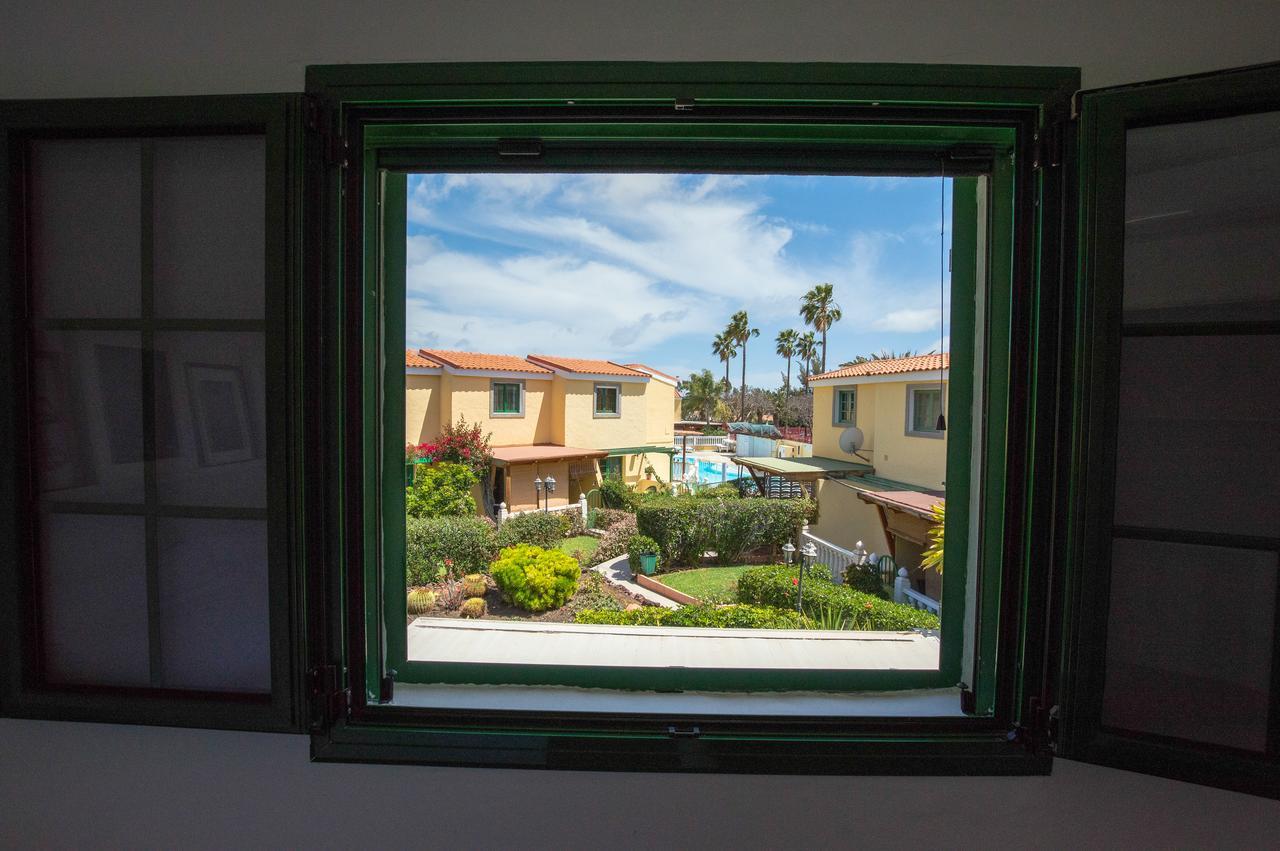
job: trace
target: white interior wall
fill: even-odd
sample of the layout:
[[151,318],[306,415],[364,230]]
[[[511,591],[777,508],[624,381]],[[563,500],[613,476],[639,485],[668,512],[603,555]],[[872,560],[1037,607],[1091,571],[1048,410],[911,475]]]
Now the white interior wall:
[[[309,764],[305,737],[0,720],[0,845],[121,847],[366,846],[378,841],[470,847],[540,846],[763,847],[798,845],[898,847],[1141,847],[1270,846],[1280,828],[1280,803],[1063,761],[1049,778],[818,778],[594,774]],[[649,0],[555,0],[538,4],[513,0],[389,0],[370,10],[334,0],[109,4],[8,2],[0,14],[0,98],[117,96],[299,90],[306,64],[374,61],[691,60],[956,62],[1079,65],[1089,87],[1276,60],[1280,7],[1274,0],[1090,0],[1073,4],[1042,0],[778,3],[773,0]]]

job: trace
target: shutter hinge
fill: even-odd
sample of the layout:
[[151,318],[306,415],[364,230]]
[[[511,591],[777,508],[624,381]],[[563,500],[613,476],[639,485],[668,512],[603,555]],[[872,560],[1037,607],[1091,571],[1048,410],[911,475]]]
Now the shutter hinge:
[[667,728],[667,735],[672,738],[699,738],[701,734],[700,726],[694,725],[682,728],[670,724]]
[[1063,139],[1062,124],[1061,120],[1055,120],[1039,129],[1033,139],[1033,169],[1042,170],[1059,167],[1062,162],[1062,153]]
[[306,131],[319,136],[324,158],[327,165],[345,168],[349,162],[349,146],[340,133],[334,130],[334,125],[319,99],[309,96],[304,98],[303,114]]
[[339,719],[346,719],[350,717],[351,703],[349,689],[343,687],[338,667],[334,665],[325,665],[310,669],[312,708],[312,729],[323,730],[329,728]]

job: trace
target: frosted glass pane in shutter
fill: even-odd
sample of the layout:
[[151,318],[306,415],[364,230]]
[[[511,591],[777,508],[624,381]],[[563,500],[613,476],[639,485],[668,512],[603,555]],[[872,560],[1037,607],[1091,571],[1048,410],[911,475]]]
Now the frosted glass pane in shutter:
[[1280,558],[1277,553],[1135,540],[1118,540],[1114,542],[1102,719],[1105,726],[1255,750],[1265,749],[1268,715],[1277,576]]
[[161,681],[165,687],[227,691],[270,692],[270,658],[266,522],[260,521],[182,519],[163,518],[159,522],[161,641]]
[[136,332],[61,331],[36,333],[31,354],[33,395],[31,427],[36,449],[35,472],[38,489],[46,500],[69,502],[141,503],[144,499],[142,368],[141,336]]
[[266,507],[265,424],[265,335],[255,332],[156,333],[156,351],[170,363],[168,397],[173,403],[165,407],[157,392],[157,428],[164,424],[177,435],[177,451],[157,461],[157,487],[161,504],[240,507]]
[[1277,535],[1276,505],[1280,505],[1280,383],[1280,336],[1241,335],[1213,337],[1130,337],[1123,340],[1116,477],[1115,523],[1122,525],[1266,536]]
[[40,519],[41,624],[46,677],[50,682],[128,686],[147,686],[150,678],[149,634],[144,525],[142,517],[63,514],[44,514]]
[[80,318],[138,317],[141,303],[141,147],[138,140],[93,140],[38,140],[30,146],[29,195],[29,253],[35,315],[45,317]]
[[261,319],[264,315],[265,199],[265,139],[261,136],[225,136],[221,137],[160,139],[154,142],[154,269],[156,314],[160,317]]
[[1126,199],[1124,312],[1126,322],[1254,321],[1280,319],[1280,180],[1280,111],[1128,130],[1126,150]]

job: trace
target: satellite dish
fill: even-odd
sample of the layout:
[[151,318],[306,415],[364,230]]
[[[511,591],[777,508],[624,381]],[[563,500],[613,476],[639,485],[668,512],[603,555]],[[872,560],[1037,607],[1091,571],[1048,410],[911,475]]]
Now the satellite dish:
[[838,442],[840,449],[847,454],[853,455],[857,453],[863,446],[865,439],[862,430],[854,426],[846,427],[841,433]]

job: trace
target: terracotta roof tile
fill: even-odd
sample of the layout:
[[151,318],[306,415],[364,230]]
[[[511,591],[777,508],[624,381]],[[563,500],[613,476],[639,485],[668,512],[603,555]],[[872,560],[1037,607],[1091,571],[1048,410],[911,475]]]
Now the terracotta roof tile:
[[878,359],[812,376],[811,380],[865,376],[886,375],[924,371],[935,371],[949,367],[949,353],[923,355],[901,358]]
[[420,354],[456,369],[505,371],[510,372],[523,372],[539,374],[550,374],[551,370],[520,357],[509,355],[440,350],[422,349]]
[[529,355],[529,361],[573,373],[596,374],[626,376],[646,376],[646,374],[610,361],[545,355]]
[[435,368],[440,367],[439,363],[425,356],[419,351],[408,349],[406,352],[406,367],[412,367]]

